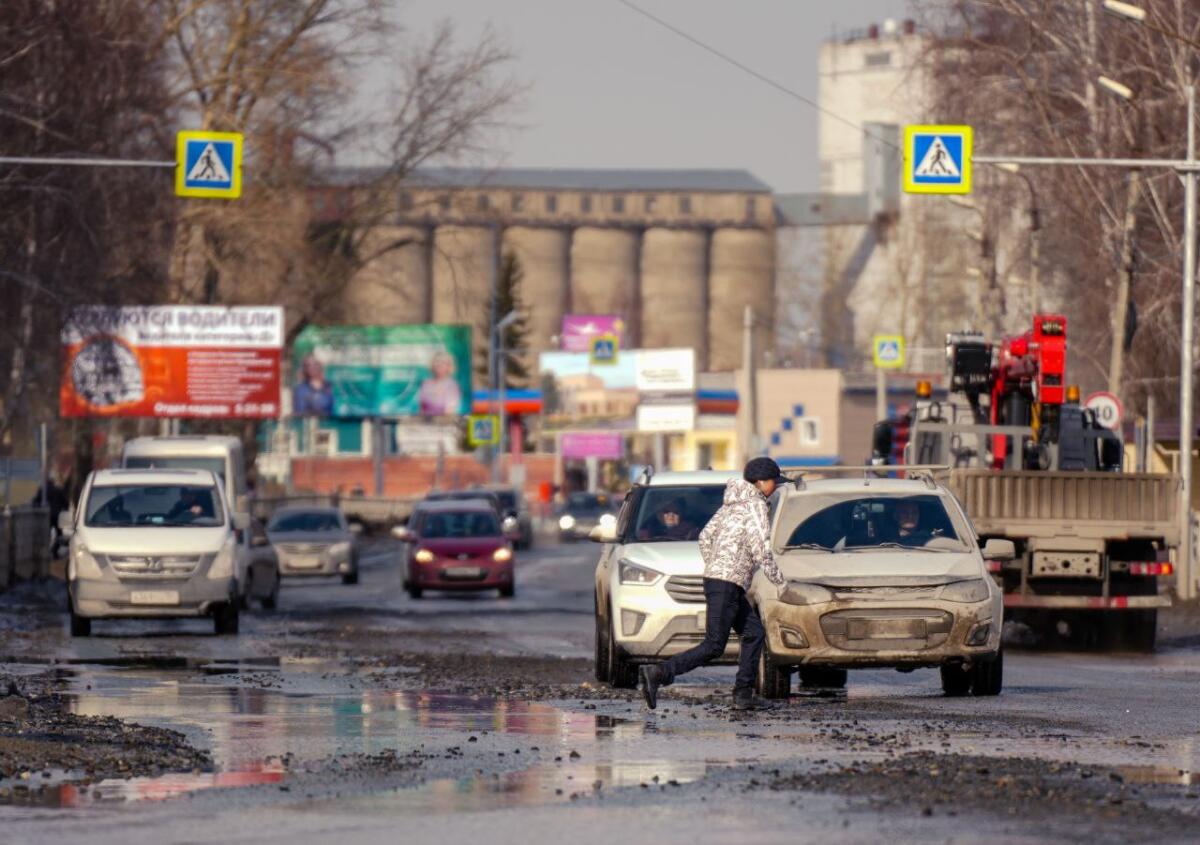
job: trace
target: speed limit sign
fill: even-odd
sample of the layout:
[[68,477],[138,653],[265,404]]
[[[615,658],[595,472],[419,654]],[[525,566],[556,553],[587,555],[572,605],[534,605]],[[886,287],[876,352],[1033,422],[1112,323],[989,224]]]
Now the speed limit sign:
[[1123,410],[1120,400],[1112,393],[1101,391],[1089,395],[1084,403],[1084,407],[1094,412],[1097,422],[1106,428],[1113,430],[1119,428],[1123,414]]

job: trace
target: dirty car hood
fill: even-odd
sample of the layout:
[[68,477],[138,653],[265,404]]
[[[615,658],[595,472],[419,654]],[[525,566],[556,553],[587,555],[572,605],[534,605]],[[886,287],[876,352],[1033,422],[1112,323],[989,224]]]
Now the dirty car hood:
[[702,575],[705,568],[697,541],[662,541],[625,545],[622,557],[632,562],[644,565],[668,575]]
[[882,552],[855,552],[823,553],[796,551],[777,555],[776,560],[783,574],[791,580],[810,581],[831,585],[872,583],[889,585],[943,583],[949,580],[984,577],[986,573],[980,558],[970,552],[911,552],[890,550]]

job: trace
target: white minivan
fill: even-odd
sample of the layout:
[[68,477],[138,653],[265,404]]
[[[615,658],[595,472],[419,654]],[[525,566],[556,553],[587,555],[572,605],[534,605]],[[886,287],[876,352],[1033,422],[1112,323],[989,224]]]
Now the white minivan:
[[75,513],[63,515],[60,526],[70,538],[67,572],[72,636],[88,636],[93,619],[211,617],[217,634],[237,634],[239,621],[239,591],[236,573],[237,535],[233,514],[217,476],[212,471],[191,469],[163,470],[113,469],[93,471],[85,482]]

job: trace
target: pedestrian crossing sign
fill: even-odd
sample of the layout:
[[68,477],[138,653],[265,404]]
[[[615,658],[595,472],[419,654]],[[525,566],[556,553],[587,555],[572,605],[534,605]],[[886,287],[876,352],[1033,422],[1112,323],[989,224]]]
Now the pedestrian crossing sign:
[[910,125],[905,127],[904,140],[904,190],[908,193],[941,194],[965,194],[971,191],[973,133],[972,127],[960,125]]
[[499,417],[495,415],[470,415],[467,419],[467,436],[468,444],[472,447],[487,445],[495,445],[499,443],[500,435]]
[[619,337],[614,334],[601,334],[592,338],[590,342],[590,359],[592,364],[617,364],[619,355]]
[[195,131],[180,131],[177,135],[176,195],[186,197],[237,199],[241,194],[243,136],[239,133]]
[[897,335],[876,335],[873,339],[873,362],[875,367],[879,369],[899,369],[904,366],[905,356],[905,340],[903,336]]

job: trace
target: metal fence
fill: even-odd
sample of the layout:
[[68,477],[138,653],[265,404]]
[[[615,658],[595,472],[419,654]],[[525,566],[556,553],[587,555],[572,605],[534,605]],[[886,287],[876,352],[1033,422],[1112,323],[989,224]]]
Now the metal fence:
[[16,581],[44,577],[49,574],[50,556],[50,538],[49,511],[43,508],[25,506],[4,508],[0,513],[0,590]]

